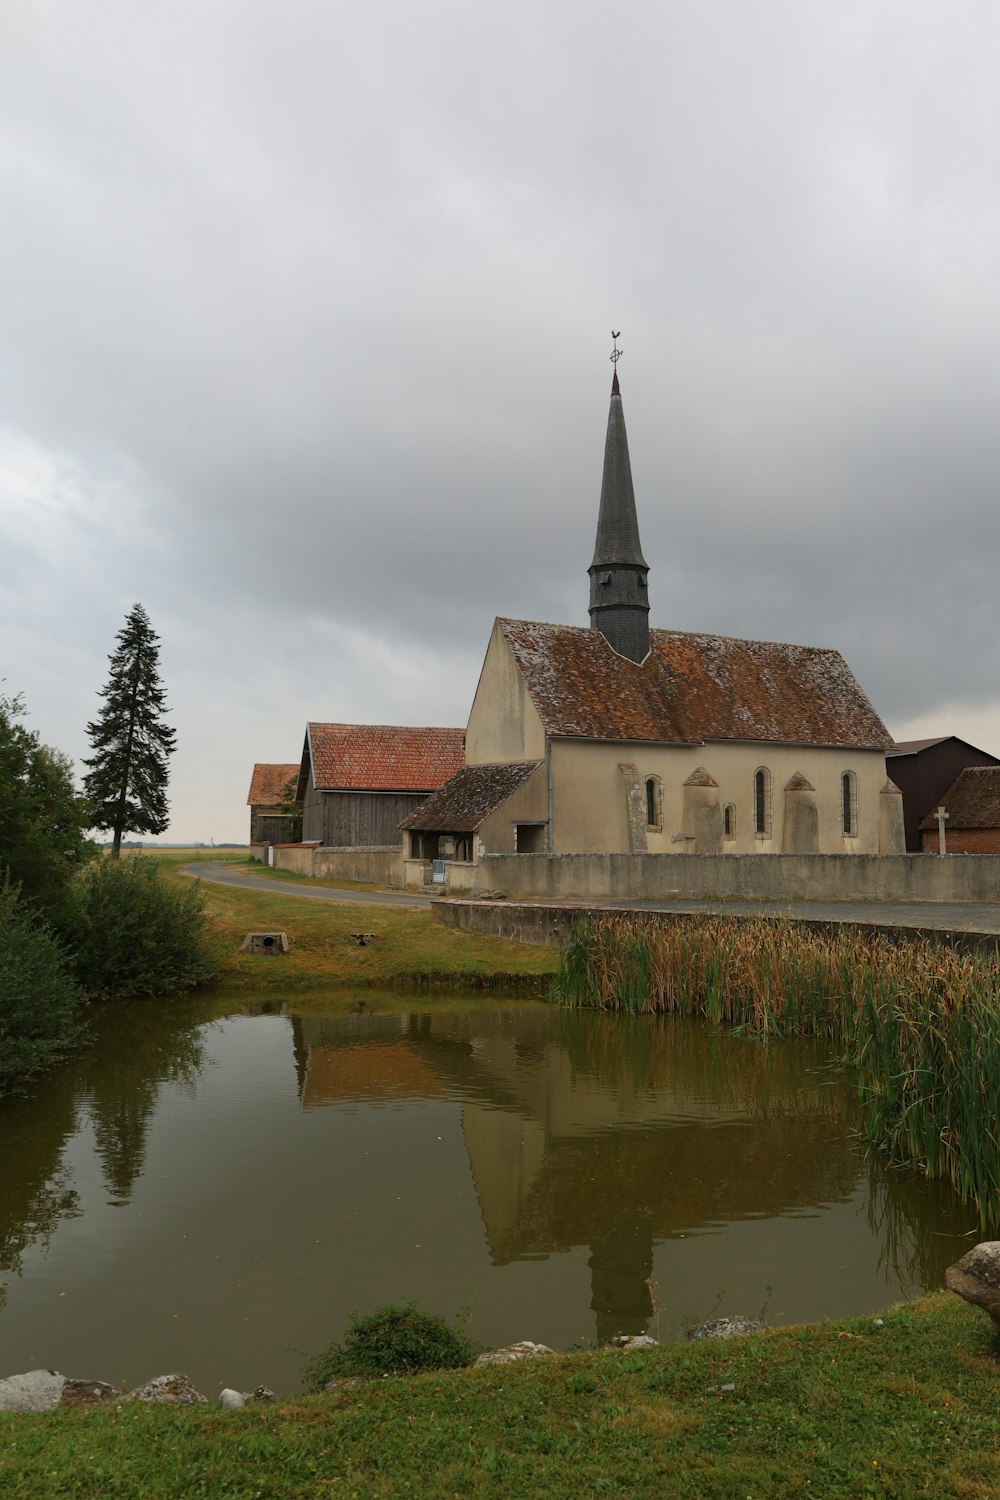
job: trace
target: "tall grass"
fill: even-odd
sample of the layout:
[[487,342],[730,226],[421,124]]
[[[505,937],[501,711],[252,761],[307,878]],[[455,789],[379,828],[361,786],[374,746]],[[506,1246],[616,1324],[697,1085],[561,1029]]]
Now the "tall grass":
[[869,1141],[896,1160],[918,1166],[929,1177],[949,1180],[963,1199],[976,1205],[982,1229],[1000,1224],[1000,975],[997,956],[958,951],[942,943],[894,939],[865,929],[816,930],[797,924],[696,916],[670,920],[611,914],[575,926],[562,953],[556,995],[565,1004],[685,1015],[747,1030],[760,1037],[797,1035],[826,1038],[857,1069]]

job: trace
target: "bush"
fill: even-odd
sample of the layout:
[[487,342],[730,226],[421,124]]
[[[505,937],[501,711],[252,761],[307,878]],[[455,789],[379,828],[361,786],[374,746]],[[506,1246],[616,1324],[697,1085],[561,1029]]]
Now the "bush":
[[474,1361],[480,1346],[452,1327],[441,1317],[419,1311],[412,1302],[402,1305],[385,1303],[368,1316],[352,1315],[343,1343],[333,1345],[311,1362],[303,1372],[314,1390],[322,1390],[331,1378],[354,1376],[373,1378],[394,1374],[411,1374],[426,1370],[465,1367]]
[[177,886],[168,882],[150,857],[135,855],[118,860],[102,859],[81,872],[79,891],[80,906],[76,953],[77,978],[94,998],[141,998],[164,995],[190,988],[215,972],[205,934],[204,903],[197,885]]
[[0,696],[0,875],[8,871],[11,881],[21,887],[22,899],[32,901],[44,918],[60,929],[69,921],[74,878],[78,869],[96,855],[96,846],[85,837],[90,821],[89,804],[74,789],[71,762],[59,751],[42,745],[38,734],[25,728],[22,721],[25,711],[22,699]]
[[14,1084],[58,1060],[79,1037],[82,996],[71,975],[69,963],[59,941],[9,881],[0,882],[0,1095],[9,1091]]

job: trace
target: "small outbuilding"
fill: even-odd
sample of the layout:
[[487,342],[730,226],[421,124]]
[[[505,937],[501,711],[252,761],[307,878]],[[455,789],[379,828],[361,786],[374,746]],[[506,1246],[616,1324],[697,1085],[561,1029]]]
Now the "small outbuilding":
[[[945,791],[938,804],[945,809],[945,853],[1000,854],[1000,765],[966,767]],[[924,852],[939,853],[938,819],[934,808],[920,822],[921,847]]]
[[945,794],[966,767],[1000,765],[997,758],[954,735],[898,742],[886,754],[888,773],[902,794],[906,852],[919,852],[922,848],[922,822],[943,800]]
[[546,847],[546,785],[543,760],[465,766],[417,810],[403,820],[405,880],[408,885],[426,885],[434,860],[473,864],[481,848],[510,853],[544,852]]
[[293,821],[290,815],[281,813],[284,792],[289,782],[298,778],[299,764],[254,763],[247,801],[250,811],[250,844],[279,843],[288,839]]

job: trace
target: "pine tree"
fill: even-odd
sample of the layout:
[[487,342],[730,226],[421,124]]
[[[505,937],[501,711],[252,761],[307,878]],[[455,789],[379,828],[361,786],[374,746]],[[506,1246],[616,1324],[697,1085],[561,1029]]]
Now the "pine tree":
[[165,691],[158,676],[159,640],[142,605],[136,603],[127,616],[123,628],[117,633],[118,648],[110,657],[110,679],[100,695],[105,703],[96,721],[86,727],[94,755],[83,763],[91,768],[84,780],[84,788],[93,808],[93,827],[113,831],[112,858],[119,858],[123,831],[158,834],[164,831],[169,821],[167,797],[167,758],[174,750],[176,731],[161,722],[165,710]]

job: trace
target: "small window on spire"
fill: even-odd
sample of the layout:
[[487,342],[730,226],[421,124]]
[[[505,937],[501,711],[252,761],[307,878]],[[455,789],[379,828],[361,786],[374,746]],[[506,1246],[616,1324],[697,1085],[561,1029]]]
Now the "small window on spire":
[[599,581],[601,585],[609,585],[611,581],[611,576],[610,572],[606,572],[600,575]]

